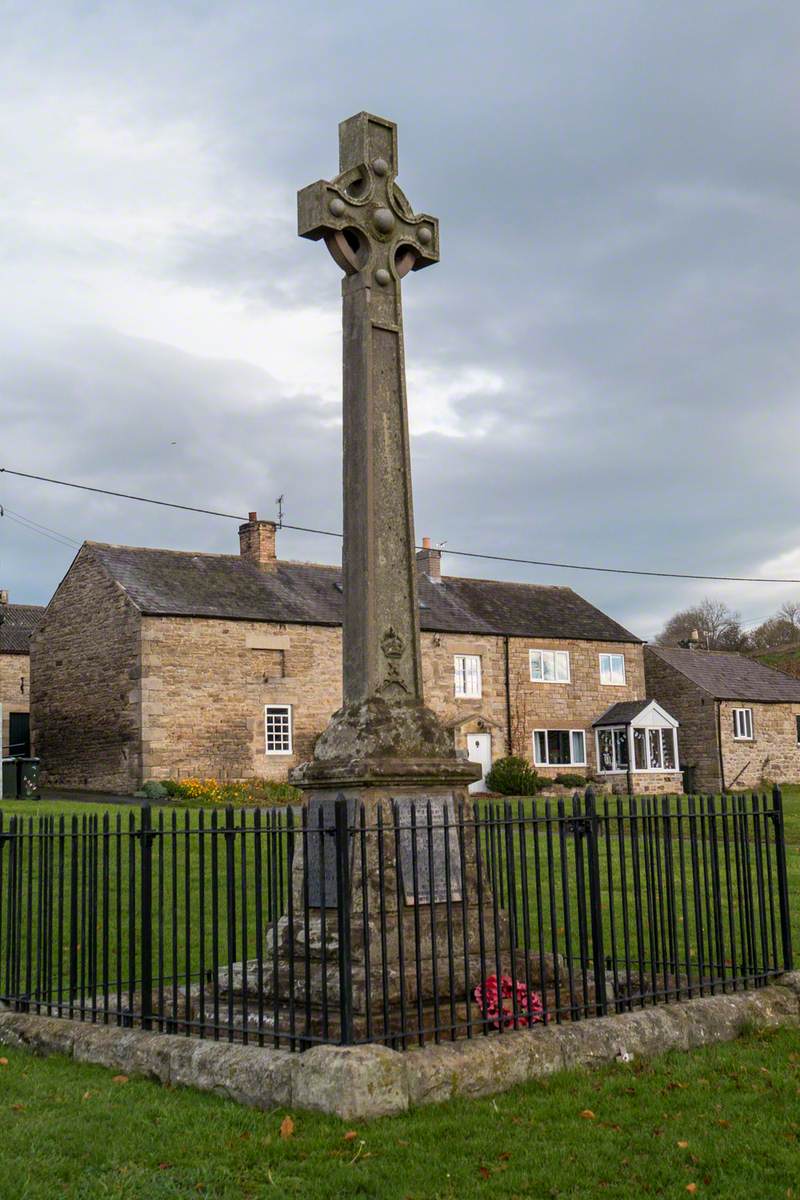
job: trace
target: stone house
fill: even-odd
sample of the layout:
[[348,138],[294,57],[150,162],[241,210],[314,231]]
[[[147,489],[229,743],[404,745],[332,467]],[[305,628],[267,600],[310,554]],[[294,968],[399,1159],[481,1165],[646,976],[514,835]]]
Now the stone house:
[[743,654],[673,647],[649,646],[645,648],[646,687],[680,720],[681,762],[694,770],[694,785],[698,790],[712,792],[758,787],[765,780],[784,783],[800,783],[800,681],[764,665]]
[[0,590],[0,758],[15,755],[28,755],[30,750],[29,715],[30,671],[29,645],[32,632],[45,610],[42,606],[13,604],[9,603],[8,591]]
[[[52,600],[32,642],[32,720],[34,741],[46,784],[131,792],[147,779],[196,776],[286,778],[288,768],[311,757],[314,742],[341,701],[342,572],[337,567],[277,560],[275,524],[252,516],[240,529],[239,555],[209,554],[84,543]],[[417,556],[425,700],[452,730],[456,745],[485,767],[512,750],[532,760],[544,775],[598,771],[596,720],[615,703],[645,699],[642,641],[568,588],[442,576],[440,552],[427,545]],[[678,790],[680,779],[668,763],[635,772],[636,790]],[[626,787],[627,765],[612,760],[606,777],[617,788]]]

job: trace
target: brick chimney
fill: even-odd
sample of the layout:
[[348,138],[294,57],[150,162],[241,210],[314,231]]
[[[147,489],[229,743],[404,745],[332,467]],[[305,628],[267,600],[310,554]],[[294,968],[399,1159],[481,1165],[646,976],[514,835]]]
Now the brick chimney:
[[441,550],[432,548],[430,537],[423,537],[423,549],[417,552],[416,557],[419,569],[428,576],[432,583],[441,583]]
[[9,603],[9,595],[8,591],[4,589],[0,589],[0,606],[7,606]]
[[241,557],[266,570],[272,569],[276,564],[276,525],[274,521],[259,520],[256,512],[249,512],[249,521],[239,526],[240,550]]

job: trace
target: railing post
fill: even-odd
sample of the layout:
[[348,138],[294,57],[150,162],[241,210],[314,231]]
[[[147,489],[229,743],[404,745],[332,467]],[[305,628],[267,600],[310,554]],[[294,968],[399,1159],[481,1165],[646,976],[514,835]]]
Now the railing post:
[[141,931],[140,942],[141,964],[141,1016],[142,1028],[146,1030],[152,1029],[153,982],[152,965],[152,844],[154,835],[152,828],[152,811],[150,805],[144,805],[141,810],[140,841],[141,850],[140,897]]
[[603,937],[603,924],[601,904],[599,841],[599,821],[594,793],[591,788],[587,788],[584,799],[586,819],[591,927],[593,967],[594,974],[596,1015],[601,1016],[606,1015],[608,1011],[606,988],[606,964]]
[[790,972],[793,968],[793,958],[786,858],[786,853],[782,795],[780,788],[776,784],[772,791],[773,807],[773,818],[775,829],[777,879],[779,898],[779,907],[783,953],[783,969]]
[[70,827],[70,878],[69,917],[69,1015],[71,1019],[74,1015],[74,1004],[78,987],[78,946],[79,942],[78,921],[79,902],[78,889],[78,815],[73,815]]
[[348,818],[348,803],[341,795],[335,802],[335,845],[337,904],[340,1011],[341,1028],[340,1041],[342,1045],[353,1044],[352,958],[350,912],[350,866]]

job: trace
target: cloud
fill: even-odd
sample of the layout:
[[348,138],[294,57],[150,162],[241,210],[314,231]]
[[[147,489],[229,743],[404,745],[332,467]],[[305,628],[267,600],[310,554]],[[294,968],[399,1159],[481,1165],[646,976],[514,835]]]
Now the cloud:
[[[218,3],[169,8],[152,0],[102,7],[55,0],[40,6],[13,5],[0,54],[3,215],[0,224],[0,398],[3,464],[235,512],[269,508],[284,492],[291,523],[340,528],[340,273],[321,247],[296,239],[296,188],[337,170],[336,121],[364,107],[400,123],[400,180],[413,205],[442,219],[442,263],[403,284],[417,527],[450,546],[539,559],[720,574],[760,574],[797,547],[795,463],[800,443],[797,360],[800,209],[793,111],[800,10],[778,3],[765,14],[743,0],[691,6],[628,0],[611,8],[584,4],[429,5],[422,23],[393,8],[356,5]],[[214,549],[235,549],[235,524],[0,478],[0,502],[70,536]],[[446,557],[449,570],[570,584],[646,637],[672,612],[709,592],[756,618],[792,590],[579,574]],[[0,520],[0,581],[21,600],[46,600],[69,560],[64,547]],[[285,555],[335,560],[339,543],[283,533]]]

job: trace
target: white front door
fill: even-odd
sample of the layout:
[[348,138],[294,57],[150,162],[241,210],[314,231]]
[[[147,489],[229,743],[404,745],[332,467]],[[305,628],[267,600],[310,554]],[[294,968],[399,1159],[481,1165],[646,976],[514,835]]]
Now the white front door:
[[491,733],[469,733],[467,737],[467,752],[469,760],[480,764],[482,769],[481,778],[469,786],[469,792],[483,792],[487,790],[485,777],[491,768],[492,764]]

